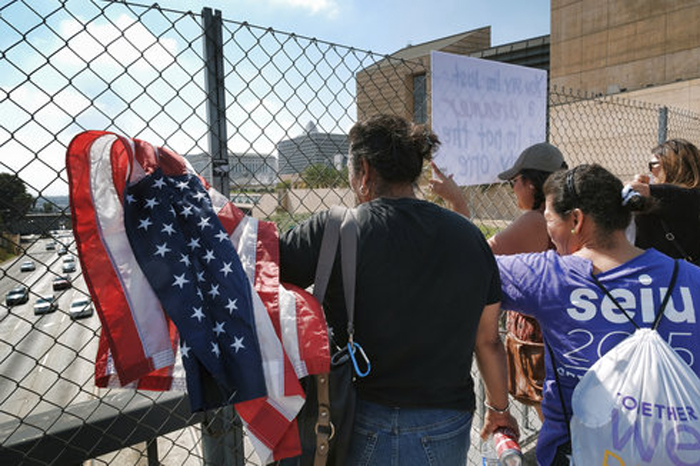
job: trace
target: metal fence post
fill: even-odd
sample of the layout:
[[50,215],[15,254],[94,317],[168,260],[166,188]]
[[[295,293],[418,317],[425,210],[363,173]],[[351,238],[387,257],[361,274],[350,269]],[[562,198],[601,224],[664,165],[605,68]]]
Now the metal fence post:
[[[202,12],[203,26],[205,32],[204,53],[206,64],[206,80],[208,137],[212,162],[212,183],[215,189],[228,198],[230,197],[226,118],[223,48],[222,18],[219,9],[214,12],[209,8],[204,8]],[[202,424],[202,437],[204,464],[219,465],[243,465],[245,461],[242,432],[242,424],[231,406],[206,413],[205,420]]]
[[205,466],[245,466],[245,458],[241,422],[231,405],[227,407],[205,413],[205,419],[202,425],[202,447]]
[[212,184],[217,190],[228,198],[230,198],[228,153],[227,142],[225,92],[223,57],[223,40],[221,11],[217,9],[214,13],[210,8],[203,8],[202,13],[205,33],[204,50],[206,69],[207,119],[209,129],[208,134],[209,145],[212,158]]
[[663,144],[667,140],[668,124],[668,107],[664,106],[659,108],[658,125],[658,144]]

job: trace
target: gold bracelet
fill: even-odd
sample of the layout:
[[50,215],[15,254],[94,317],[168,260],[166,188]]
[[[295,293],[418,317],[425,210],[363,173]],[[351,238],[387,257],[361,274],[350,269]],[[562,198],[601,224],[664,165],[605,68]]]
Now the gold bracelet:
[[484,404],[486,408],[496,413],[501,414],[507,413],[509,411],[510,405],[509,400],[507,403],[506,407],[503,409],[498,409],[492,406],[485,401],[484,400]]

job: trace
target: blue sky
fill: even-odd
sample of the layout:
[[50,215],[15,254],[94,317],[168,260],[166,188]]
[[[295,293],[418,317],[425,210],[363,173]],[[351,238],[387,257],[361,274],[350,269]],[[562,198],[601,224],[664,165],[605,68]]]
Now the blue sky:
[[221,10],[223,19],[247,22],[254,24],[384,54],[393,52],[410,44],[417,44],[481,27],[491,25],[492,44],[497,45],[548,34],[550,30],[550,1],[545,0],[199,0],[162,0],[158,2],[162,7],[199,12],[205,7]]
[[[144,8],[129,9],[120,2],[107,9],[108,0],[68,0],[64,11],[59,0],[43,0],[36,2],[0,0],[0,133],[0,172],[18,173],[31,187],[31,191],[54,195],[66,193],[65,146],[80,129],[106,129],[174,148],[181,153],[200,153],[206,150],[205,116],[199,106],[196,114],[192,112],[204,88],[201,61],[187,50],[187,41],[155,15],[144,14],[142,25],[132,11],[143,12]],[[390,54],[410,44],[414,45],[490,25],[493,46],[548,34],[550,27],[550,1],[538,0],[158,0],[161,9],[200,13],[204,7],[221,10],[224,20],[242,22],[379,54]],[[284,100],[284,83],[273,85],[258,77],[257,56],[253,54],[228,77],[227,85],[240,91],[234,104],[229,97],[229,150],[272,154],[276,141],[298,134],[307,122],[315,119],[325,131],[336,132],[347,130],[352,123],[352,85],[347,85],[349,76],[332,76],[317,84],[301,108]],[[340,87],[345,90],[330,96],[336,107],[317,110],[307,104]],[[150,83],[147,96],[131,79]],[[150,96],[169,102],[168,108],[153,104]],[[182,31],[200,37],[198,27],[184,27]],[[128,78],[116,63],[128,63]],[[151,6],[152,1],[132,0],[136,4]],[[316,117],[326,113],[327,127]],[[109,12],[109,21],[99,13],[103,8]],[[298,97],[306,92],[300,88],[292,88]],[[185,20],[181,24],[197,24],[199,19]],[[302,63],[296,60],[295,66],[317,66]],[[160,80],[155,70],[165,70]],[[198,85],[184,87],[192,79]],[[170,67],[177,56],[178,67]],[[246,41],[244,33],[235,39]]]

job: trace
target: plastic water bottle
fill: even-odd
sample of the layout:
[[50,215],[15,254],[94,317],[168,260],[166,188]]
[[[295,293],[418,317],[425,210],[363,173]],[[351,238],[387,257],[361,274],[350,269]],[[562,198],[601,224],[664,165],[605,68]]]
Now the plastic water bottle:
[[504,428],[500,428],[495,431],[492,437],[483,442],[481,447],[482,459],[482,466],[521,466],[523,461],[522,453],[515,434],[510,429]]

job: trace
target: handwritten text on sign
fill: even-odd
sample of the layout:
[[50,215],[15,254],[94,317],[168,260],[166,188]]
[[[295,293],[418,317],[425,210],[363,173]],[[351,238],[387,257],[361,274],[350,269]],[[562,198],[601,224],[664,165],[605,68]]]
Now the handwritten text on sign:
[[531,145],[545,140],[547,83],[546,71],[487,60],[439,52],[431,52],[432,66],[432,128],[441,140],[442,144],[435,161],[445,174],[452,174],[459,185],[470,185],[496,182],[498,173],[511,167],[522,150]]

